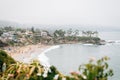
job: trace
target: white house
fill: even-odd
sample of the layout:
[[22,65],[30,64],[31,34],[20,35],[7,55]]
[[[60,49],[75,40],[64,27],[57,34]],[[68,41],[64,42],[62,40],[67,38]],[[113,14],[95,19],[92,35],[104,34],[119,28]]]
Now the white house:
[[41,31],[41,36],[44,37],[48,36],[48,33],[45,31]]

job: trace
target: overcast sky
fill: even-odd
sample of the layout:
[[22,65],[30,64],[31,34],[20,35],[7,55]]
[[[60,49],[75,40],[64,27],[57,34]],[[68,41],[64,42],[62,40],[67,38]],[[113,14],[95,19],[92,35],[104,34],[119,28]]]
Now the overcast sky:
[[120,27],[120,0],[0,0],[0,20],[15,21],[15,22],[26,23],[44,24],[87,24],[94,25],[111,26],[116,26]]

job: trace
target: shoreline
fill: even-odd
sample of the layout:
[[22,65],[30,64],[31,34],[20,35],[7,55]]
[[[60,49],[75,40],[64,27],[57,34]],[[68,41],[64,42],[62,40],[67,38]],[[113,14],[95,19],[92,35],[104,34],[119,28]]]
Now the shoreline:
[[[14,59],[17,61],[24,62],[25,63],[29,63],[31,60],[38,59],[40,60],[39,57],[42,58],[42,57],[40,57],[41,54],[43,54],[45,55],[44,56],[42,55],[43,57],[46,55],[43,53],[45,53],[51,50],[60,47],[58,46],[62,44],[49,45],[43,44],[38,43],[40,44],[33,45],[21,46],[23,47],[19,46],[11,47],[7,46],[9,47],[4,47],[5,50],[8,54],[9,55]],[[91,43],[86,43],[86,44],[81,42],[76,44],[91,45],[95,45]],[[75,42],[69,42],[67,43],[65,44],[75,44],[77,43]],[[41,60],[44,61],[43,59]],[[46,59],[47,61],[47,58]]]
[[[32,61],[33,60],[39,60],[43,65],[47,65],[50,66],[48,57],[45,55],[45,53],[53,49],[59,48],[60,46],[60,44],[56,45],[49,45],[41,44],[37,44],[35,45],[30,45],[20,47],[20,46],[15,47],[17,46],[13,47],[5,47],[5,52],[6,50],[7,54],[11,56],[14,60],[19,61],[24,63],[28,63]],[[85,43],[87,44],[81,43],[76,43],[79,44],[86,45],[91,46],[89,45],[93,45],[95,44]],[[68,43],[71,44],[76,44],[74,43]]]
[[19,47],[5,47],[5,50],[8,54],[10,56],[17,61],[24,62],[24,63],[28,63],[32,60],[36,58],[35,57],[39,56],[39,55],[43,53],[41,52],[43,52],[49,48],[53,46],[41,44],[37,44],[35,45],[30,45]]
[[[47,62],[47,59],[45,55],[45,53],[53,49],[55,49],[59,47],[60,45],[61,44],[52,45],[38,44],[34,45],[30,45],[20,47],[22,46],[20,46],[10,47],[12,46],[4,47],[5,50],[8,54],[10,56],[17,61],[24,62],[25,63],[29,63],[31,60],[38,59],[39,61],[43,61],[43,63],[45,59],[43,60],[44,59],[40,56],[44,56],[43,57],[46,58],[46,62]],[[65,43],[68,44],[77,44],[74,42],[70,43]],[[39,59],[41,58],[41,60]]]

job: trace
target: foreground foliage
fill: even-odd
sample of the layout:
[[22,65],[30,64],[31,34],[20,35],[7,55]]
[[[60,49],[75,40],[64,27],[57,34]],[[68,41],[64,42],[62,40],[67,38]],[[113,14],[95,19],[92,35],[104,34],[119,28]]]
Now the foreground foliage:
[[62,76],[63,77],[61,73],[60,74],[54,66],[51,66],[50,68],[43,66],[38,62],[40,61],[35,60],[30,64],[25,64],[18,62],[15,64],[10,65],[9,68],[10,69],[7,69],[5,73],[4,72],[3,77],[0,78],[3,80],[53,80],[55,75],[58,74],[61,76],[59,77],[60,79],[61,80]]
[[109,70],[109,67],[107,63],[107,59],[108,61],[109,59],[108,57],[104,57],[100,59],[95,62],[94,63],[94,59],[92,59],[86,64],[80,65],[79,70],[79,72],[73,72],[69,73],[72,75],[68,76],[64,75],[61,73],[53,66],[49,67],[41,65],[39,61],[35,60],[32,61],[31,64],[28,64],[17,62],[15,64],[11,64],[7,70],[3,73],[1,78],[0,79],[3,80],[108,80],[109,75],[110,76],[113,76],[113,72],[110,68]]
[[1,65],[5,64],[6,66],[6,68],[11,64],[15,63],[15,60],[8,55],[7,54],[5,51],[1,50],[0,51],[0,72],[3,72],[3,69],[2,71],[3,66]]
[[106,57],[104,57],[100,59],[95,62],[94,61],[95,59],[94,58],[90,59],[89,63],[87,64],[80,65],[79,70],[80,73],[76,73],[76,72],[71,73],[71,74],[74,78],[74,80],[108,80],[109,75],[110,76],[113,76],[113,70],[111,69],[109,69],[109,64],[108,66],[107,60],[109,60],[109,58],[105,56]]

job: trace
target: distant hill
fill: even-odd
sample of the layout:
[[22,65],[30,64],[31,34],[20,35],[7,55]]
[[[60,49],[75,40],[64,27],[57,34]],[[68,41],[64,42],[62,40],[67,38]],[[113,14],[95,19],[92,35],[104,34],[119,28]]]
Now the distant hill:
[[17,27],[17,26],[20,27],[22,25],[16,22],[8,21],[6,21],[0,20],[0,27],[10,26]]
[[11,26],[12,27],[16,27],[31,28],[32,27],[46,30],[51,31],[53,31],[57,29],[62,29],[67,30],[71,28],[74,30],[77,29],[81,31],[83,30],[87,30],[85,31],[89,30],[96,31],[94,30],[101,31],[120,31],[120,27],[108,27],[96,25],[85,25],[73,24],[69,24],[65,25],[67,24],[63,25],[60,25],[48,24],[49,25],[45,24],[22,24],[15,22],[10,21],[6,21],[0,20],[0,27]]

